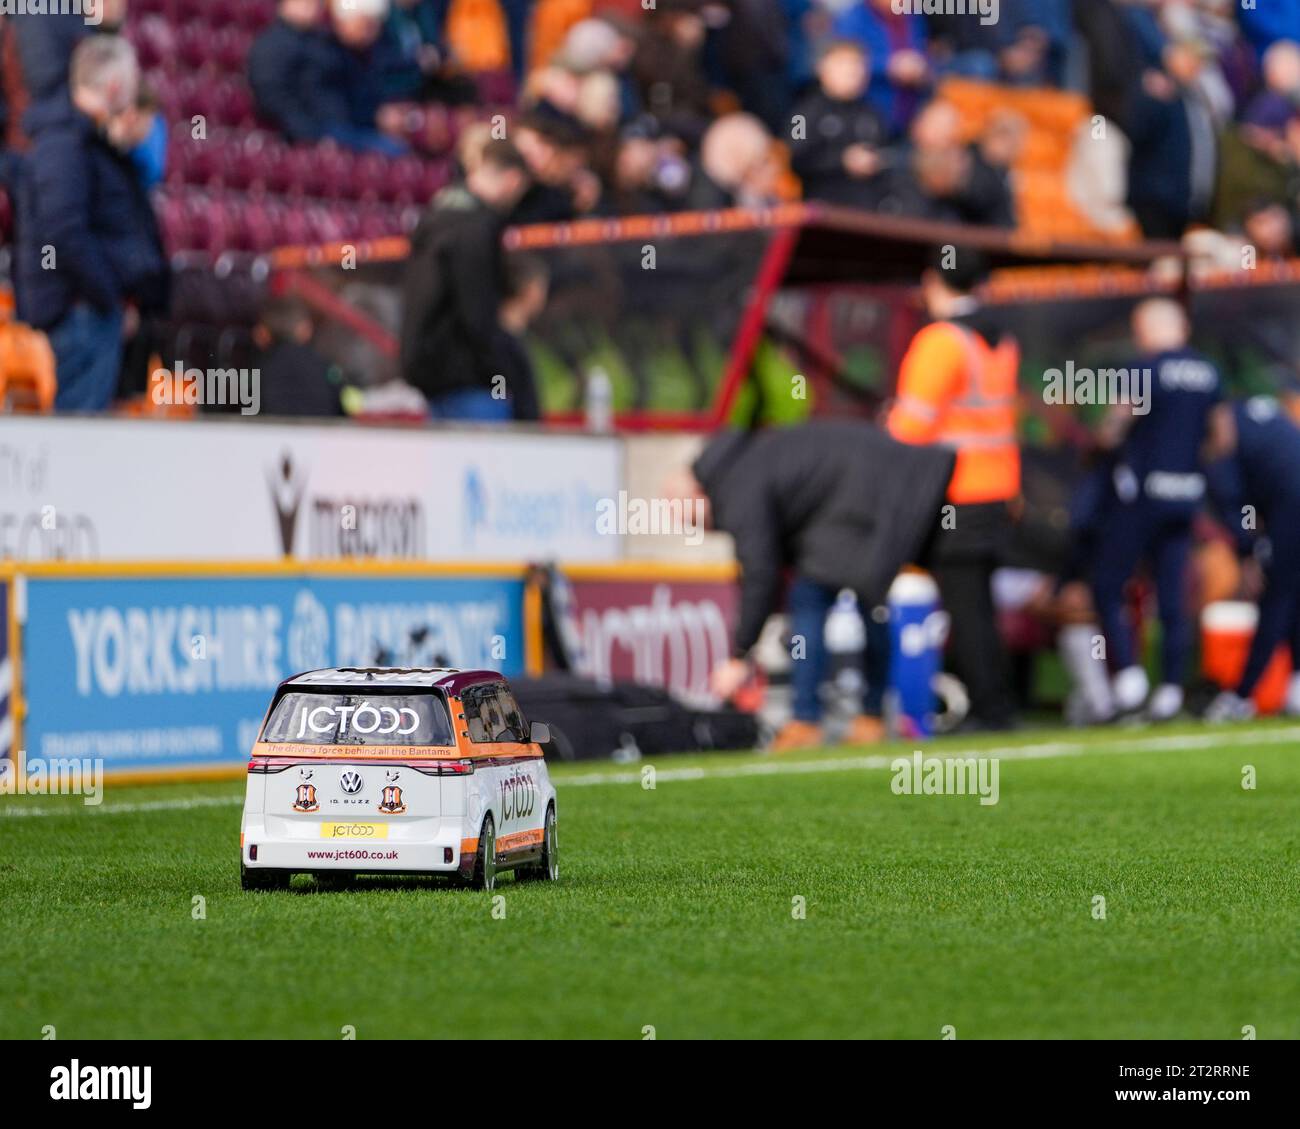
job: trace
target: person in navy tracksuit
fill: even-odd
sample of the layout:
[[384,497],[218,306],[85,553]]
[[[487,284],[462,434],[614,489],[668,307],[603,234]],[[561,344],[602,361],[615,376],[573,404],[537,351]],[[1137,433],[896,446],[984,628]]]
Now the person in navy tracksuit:
[[[1210,413],[1220,399],[1220,377],[1213,364],[1188,347],[1189,327],[1183,308],[1169,299],[1151,299],[1138,306],[1133,317],[1133,333],[1143,357],[1136,366],[1149,397],[1141,407],[1136,403],[1111,410],[1103,442],[1116,449],[1109,496],[1098,524],[1093,565],[1093,591],[1115,676],[1113,686],[1116,711],[1129,714],[1145,704],[1152,720],[1169,720],[1182,710],[1184,672],[1192,640],[1192,628],[1184,606],[1184,587],[1191,547],[1193,519],[1207,492],[1199,457]],[[1162,681],[1152,695],[1146,673],[1136,660],[1132,628],[1125,619],[1124,588],[1142,561],[1149,562],[1155,579],[1162,632]]]
[[[1295,666],[1300,667],[1300,429],[1274,398],[1258,397],[1215,409],[1207,446],[1207,473],[1211,494],[1243,553],[1255,550],[1263,564],[1265,586],[1260,600],[1258,624],[1244,672],[1237,687],[1218,696],[1205,713],[1209,721],[1248,719],[1255,713],[1251,697],[1278,645],[1288,641]],[[1288,713],[1300,713],[1300,674],[1293,675],[1287,698]]]

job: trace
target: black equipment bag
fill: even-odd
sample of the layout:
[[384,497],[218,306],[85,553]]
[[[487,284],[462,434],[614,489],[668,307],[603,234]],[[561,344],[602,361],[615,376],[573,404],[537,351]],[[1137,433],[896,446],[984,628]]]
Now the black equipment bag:
[[544,722],[551,728],[551,742],[545,751],[549,760],[633,759],[667,753],[753,749],[761,742],[757,718],[729,707],[709,710],[696,710],[677,701],[666,690],[624,683],[607,686],[572,674],[558,673],[535,678],[511,678],[511,687],[528,722]]

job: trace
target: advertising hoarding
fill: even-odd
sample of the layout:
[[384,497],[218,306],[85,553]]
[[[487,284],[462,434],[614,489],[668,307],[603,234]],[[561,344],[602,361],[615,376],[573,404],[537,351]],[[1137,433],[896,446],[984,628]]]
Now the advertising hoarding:
[[24,685],[26,708],[23,740],[28,766],[54,757],[102,761],[107,772],[150,772],[237,767],[244,762],[274,690],[282,679],[305,670],[336,666],[428,666],[485,667],[516,675],[524,666],[524,581],[503,572],[500,576],[354,575],[177,575],[173,576],[33,575],[24,578]]

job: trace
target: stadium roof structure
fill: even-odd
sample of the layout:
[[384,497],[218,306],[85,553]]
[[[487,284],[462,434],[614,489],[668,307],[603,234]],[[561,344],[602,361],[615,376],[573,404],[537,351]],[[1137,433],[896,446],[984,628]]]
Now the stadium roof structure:
[[[762,337],[770,330],[769,307],[781,288],[853,285],[895,290],[915,286],[939,246],[979,250],[995,273],[1023,267],[1031,282],[1012,286],[1002,294],[1011,302],[1051,297],[1083,279],[1090,294],[1136,293],[1152,288],[1152,266],[1172,260],[1179,286],[1187,287],[1189,258],[1177,242],[1081,242],[1046,240],[1012,230],[967,226],[869,212],[813,201],[764,207],[592,219],[511,228],[503,236],[507,253],[540,253],[671,240],[717,241],[719,237],[745,235],[758,241],[757,269],[747,281],[738,320],[727,344],[724,371],[711,405],[703,412],[631,412],[618,415],[618,425],[629,430],[712,430],[728,422],[750,372]],[[280,289],[291,289],[328,312],[390,358],[397,354],[397,342],[389,331],[366,318],[311,276],[312,269],[338,261],[343,248],[284,248],[270,256]],[[347,248],[358,263],[395,263],[405,258],[410,248],[405,239],[392,238]],[[998,303],[1003,273],[984,288],[986,301]],[[581,423],[577,414],[551,418],[560,423]]]
[[994,270],[1018,267],[1092,265],[1146,267],[1162,259],[1186,257],[1178,242],[1073,242],[1037,239],[1013,230],[958,225],[865,211],[813,201],[757,209],[747,208],[532,225],[508,230],[505,239],[508,250],[526,250],[660,238],[691,238],[745,231],[785,232],[789,245],[781,250],[784,261],[781,283],[833,282],[916,283],[935,248],[949,245],[981,251]]
[[530,251],[641,240],[706,238],[737,232],[769,232],[770,237],[729,352],[725,375],[709,412],[682,416],[635,414],[620,418],[621,425],[632,428],[718,428],[729,419],[768,323],[768,307],[780,287],[805,285],[864,284],[883,287],[915,286],[938,248],[947,246],[980,251],[993,271],[1010,268],[1095,267],[1129,268],[1126,278],[1131,283],[1134,269],[1142,276],[1158,261],[1176,259],[1185,286],[1188,257],[1178,242],[1069,242],[1037,239],[1013,230],[965,226],[870,212],[813,201],[769,207],[578,221],[564,224],[534,225],[510,229],[504,238],[508,251]]

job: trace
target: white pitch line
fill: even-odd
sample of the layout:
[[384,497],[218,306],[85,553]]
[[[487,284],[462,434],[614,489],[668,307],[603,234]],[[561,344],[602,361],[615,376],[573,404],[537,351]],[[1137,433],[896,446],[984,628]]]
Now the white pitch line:
[[[936,746],[928,756],[960,759],[986,757],[1008,760],[1054,759],[1094,754],[1111,755],[1150,752],[1171,752],[1233,744],[1247,746],[1300,742],[1300,726],[1238,733],[1227,727],[1204,734],[1160,735],[1122,739],[1103,744],[1079,742],[1053,742],[1004,748],[963,748]],[[911,756],[901,749],[890,756],[881,754],[802,761],[771,760],[763,763],[718,767],[655,768],[655,783],[877,770],[887,769],[897,759]],[[0,808],[0,818],[13,817],[70,815],[86,812],[107,815],[242,805],[243,795],[82,806]],[[640,770],[621,772],[595,773],[555,779],[559,789],[617,784],[639,784],[643,778]]]
[[[1121,754],[1174,751],[1232,744],[1230,727],[1204,734],[1150,736],[1117,740],[1104,744],[1077,742],[1056,742],[1001,748],[959,748],[936,745],[925,755],[945,758],[994,757],[1000,760],[1053,759],[1091,754]],[[912,755],[901,749],[893,754],[835,758],[810,761],[788,761],[777,759],[764,763],[718,767],[655,768],[655,781],[675,782],[760,776],[887,769],[898,758]],[[641,783],[641,770],[613,773],[597,773],[556,779],[557,787],[582,787],[613,783]],[[1261,745],[1300,741],[1300,727],[1237,733],[1236,745]]]
[[245,797],[240,795],[225,797],[205,797],[132,803],[89,805],[63,805],[48,808],[12,806],[0,809],[0,817],[25,817],[75,815],[84,812],[105,815],[160,811],[179,811],[210,807],[232,806],[242,804]]

